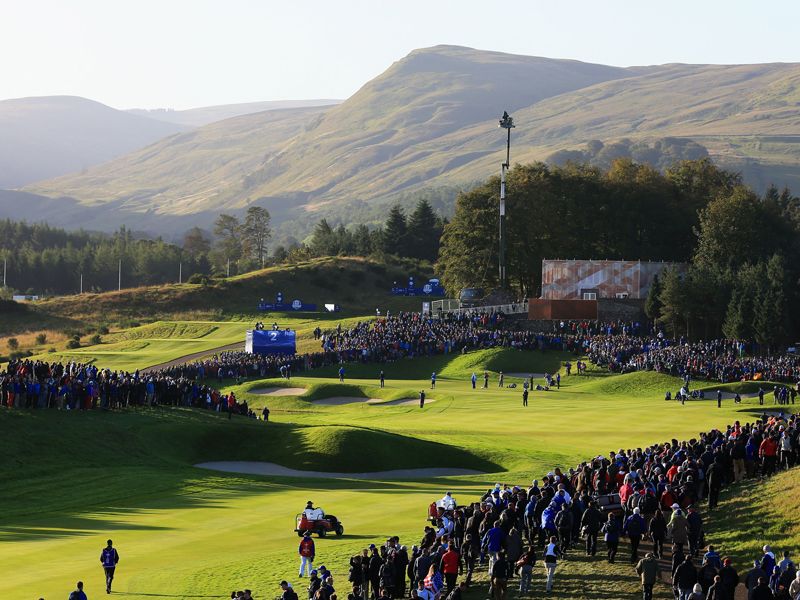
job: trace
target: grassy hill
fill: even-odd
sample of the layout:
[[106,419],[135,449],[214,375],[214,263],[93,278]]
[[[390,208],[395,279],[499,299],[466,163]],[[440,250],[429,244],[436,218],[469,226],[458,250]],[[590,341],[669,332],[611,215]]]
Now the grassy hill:
[[79,172],[152,143],[157,140],[182,130],[182,126],[124,112],[84,98],[65,96],[23,98],[0,101],[0,167],[0,188],[11,188],[73,172]]
[[[182,355],[214,348],[243,340],[243,331],[258,319],[279,321],[298,330],[301,336],[300,349],[311,350],[302,344],[311,339],[312,322],[328,320],[334,322],[375,314],[375,310],[421,310],[421,298],[392,297],[389,293],[394,281],[406,281],[410,274],[419,280],[433,275],[430,267],[406,261],[391,261],[385,264],[361,258],[328,257],[296,264],[269,268],[222,280],[213,280],[208,284],[174,284],[127,289],[117,292],[93,293],[59,297],[24,305],[12,304],[0,308],[0,352],[6,352],[9,338],[16,337],[20,350],[52,358],[70,356],[89,360],[104,356],[114,363],[127,368],[139,360],[150,366]],[[260,298],[272,299],[279,290],[287,300],[297,299],[316,304],[321,311],[325,303],[340,304],[342,313],[268,315],[255,310]],[[157,321],[184,322],[184,334],[165,333],[164,328],[176,327],[175,323],[143,327]],[[66,355],[66,343],[77,334],[82,347]],[[96,334],[102,337],[101,345],[91,341]],[[45,336],[45,341],[36,341],[40,333]]]
[[242,115],[274,110],[304,108],[334,105],[340,103],[340,100],[326,99],[308,100],[285,100],[256,102],[220,105],[181,110],[163,109],[131,109],[126,112],[188,127],[198,127]]
[[[310,390],[300,397],[273,397],[253,393],[254,388],[287,383],[279,380],[251,381],[232,389],[256,406],[270,405],[270,423],[202,411],[170,408],[105,412],[0,410],[0,440],[3,518],[0,524],[0,559],[6,568],[0,587],[2,597],[60,597],[80,578],[93,598],[102,590],[102,572],[96,562],[99,550],[110,536],[122,555],[114,590],[134,600],[156,596],[222,598],[233,589],[252,588],[258,597],[269,597],[282,577],[296,583],[297,538],[292,519],[309,498],[343,520],[345,536],[317,540],[317,557],[332,570],[340,588],[346,580],[349,556],[396,533],[409,546],[419,540],[428,504],[448,489],[462,502],[472,501],[496,481],[522,485],[550,469],[617,448],[642,445],[670,437],[689,437],[700,429],[753,418],[754,400],[717,409],[715,401],[663,402],[651,383],[622,376],[563,377],[561,390],[532,393],[528,409],[520,407],[519,389],[497,388],[494,372],[489,389],[471,390],[467,378],[471,370],[554,370],[564,357],[555,353],[504,350],[401,361],[385,366],[388,387],[378,390],[374,365],[348,365],[346,385],[336,382],[334,366],[292,379],[291,385]],[[724,499],[720,516],[711,520],[709,540],[735,556],[738,567],[763,539],[782,549],[795,542],[796,473],[751,485],[752,494]],[[486,474],[435,479],[387,480],[326,479],[232,475],[193,468],[194,463],[211,460],[261,460],[301,469],[343,472],[425,466],[473,468]],[[553,598],[621,598],[640,594],[638,580],[625,560],[612,565],[574,553],[559,565]],[[351,404],[327,407],[310,401],[331,394],[389,398],[406,397],[427,386],[431,368],[441,373],[436,390],[428,390],[430,402],[423,411],[413,406]],[[544,594],[544,572],[540,565],[534,570],[533,596]],[[482,573],[467,600],[487,597]],[[670,588],[659,583],[654,597],[661,600],[672,597]],[[183,328],[172,333],[198,334],[197,329]],[[597,388],[618,379],[625,383]]]
[[761,188],[772,182],[800,187],[796,169],[800,128],[795,112],[799,99],[800,65],[791,63],[746,65],[667,65],[624,69],[580,62],[503,54],[452,46],[439,46],[413,51],[341,104],[326,110],[306,109],[248,115],[217,123],[78,174],[30,186],[29,191],[46,196],[69,196],[80,206],[110,207],[109,213],[85,214],[99,226],[119,210],[142,227],[160,231],[174,225],[170,218],[182,217],[184,223],[210,222],[215,210],[241,208],[255,202],[270,208],[276,222],[292,221],[293,235],[307,231],[310,224],[324,215],[339,220],[378,220],[378,214],[369,208],[425,188],[467,186],[496,172],[505,141],[495,122],[505,108],[515,116],[512,156],[515,163],[544,159],[559,150],[579,148],[590,140],[612,141],[623,137],[644,142],[668,137],[694,139],[722,164],[742,171],[748,181]]

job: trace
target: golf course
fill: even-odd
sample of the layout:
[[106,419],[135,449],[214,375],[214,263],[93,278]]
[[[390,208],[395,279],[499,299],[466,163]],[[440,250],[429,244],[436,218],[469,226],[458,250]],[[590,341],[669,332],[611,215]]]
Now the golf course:
[[[297,537],[294,518],[310,499],[343,522],[344,536],[318,539],[316,564],[325,564],[334,574],[336,587],[346,592],[348,557],[395,534],[410,547],[420,541],[428,504],[450,490],[460,503],[475,500],[496,482],[525,485],[557,466],[564,468],[612,450],[696,436],[699,431],[760,416],[757,400],[746,399],[738,406],[728,399],[719,410],[715,401],[664,402],[664,391],[679,388],[680,379],[651,372],[612,375],[590,367],[586,374],[566,376],[563,362],[577,358],[565,353],[499,348],[374,364],[345,364],[345,382],[338,381],[338,366],[328,366],[285,379],[223,381],[221,389],[247,401],[258,413],[265,405],[271,410],[269,422],[196,409],[158,407],[111,411],[1,411],[0,564],[4,564],[0,598],[59,598],[80,578],[90,599],[104,593],[103,573],[98,558],[107,538],[113,539],[121,557],[112,593],[134,600],[153,598],[227,598],[233,589],[252,588],[257,598],[276,597],[281,578],[297,583]],[[100,347],[82,347],[80,355],[59,355],[59,359],[87,359],[111,368],[143,368],[237,341],[249,323],[242,322],[157,323],[127,330]],[[586,559],[577,553],[560,566],[553,598],[632,598],[640,586],[629,564]],[[753,538],[728,532],[724,517],[714,517],[707,525],[743,569]],[[273,316],[280,325],[298,328],[300,347],[313,345],[313,327],[334,327],[338,320]],[[541,374],[561,372],[561,389],[531,392],[528,408],[521,404],[523,375],[542,383]],[[271,463],[292,471],[290,476],[234,473],[195,466],[203,463],[234,470],[243,463]],[[737,527],[750,526],[742,498],[723,498],[722,508],[737,505]],[[774,535],[798,536],[797,519],[774,529]],[[534,597],[544,591],[542,569],[534,568]],[[469,598],[485,598],[484,584],[471,588]],[[671,589],[659,584],[655,597],[670,598]],[[416,400],[422,388],[428,397],[422,410]],[[469,383],[472,372],[479,374],[477,390]],[[381,368],[387,381],[382,389],[377,382]],[[436,389],[430,389],[430,374],[437,372]],[[488,388],[482,388],[484,370],[490,373]],[[506,387],[498,387],[499,372],[504,372]],[[397,476],[386,471],[416,469]]]

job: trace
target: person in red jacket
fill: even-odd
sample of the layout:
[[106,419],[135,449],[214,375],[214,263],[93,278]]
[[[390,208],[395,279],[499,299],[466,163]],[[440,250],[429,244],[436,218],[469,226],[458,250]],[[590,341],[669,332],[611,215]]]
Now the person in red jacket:
[[459,568],[460,556],[451,543],[448,547],[447,551],[443,554],[440,563],[442,572],[445,579],[448,595],[455,587]]
[[310,574],[313,568],[313,563],[315,556],[315,545],[310,533],[306,532],[299,546],[299,555],[301,559],[299,574],[299,577],[303,577],[307,565],[309,574]]
[[762,460],[762,469],[763,475],[768,476],[772,475],[775,471],[777,460],[778,448],[778,444],[773,436],[767,436],[762,442],[759,448],[759,456]]

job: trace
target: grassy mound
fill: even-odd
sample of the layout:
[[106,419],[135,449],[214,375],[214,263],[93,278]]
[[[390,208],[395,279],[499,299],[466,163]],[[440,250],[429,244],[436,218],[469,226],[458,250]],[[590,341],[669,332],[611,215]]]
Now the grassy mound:
[[[70,466],[69,457],[80,457],[79,467],[103,467],[110,463],[122,467],[159,465],[163,467],[188,466],[204,461],[221,460],[246,460],[275,462],[288,467],[306,470],[331,470],[350,472],[432,467],[460,467],[488,471],[498,470],[497,466],[467,451],[441,443],[434,443],[363,427],[335,426],[302,426],[284,423],[268,423],[240,418],[230,420],[216,413],[178,409],[160,409],[124,412],[112,415],[99,412],[61,411],[22,412],[0,411],[0,428],[8,432],[0,441],[4,462],[0,471],[11,478],[26,477],[33,471],[58,471]],[[24,465],[26,472],[18,471]]]
[[456,356],[442,369],[440,374],[444,377],[468,377],[474,372],[479,376],[485,371],[496,373],[503,371],[507,373],[512,372],[535,373],[555,373],[560,369],[563,361],[575,358],[568,353],[548,352],[533,352],[523,351],[506,348],[492,348]]
[[713,513],[708,525],[708,538],[719,548],[721,553],[732,557],[740,575],[752,566],[752,559],[761,558],[763,545],[770,544],[777,557],[781,557],[784,550],[792,552],[792,559],[796,560],[796,549],[800,543],[800,515],[797,510],[800,499],[800,467],[777,475],[766,481],[753,481],[726,491],[720,504],[719,510]]
[[618,395],[631,396],[658,396],[663,398],[665,392],[670,391],[674,394],[680,387],[683,381],[679,378],[661,373],[641,371],[618,375],[595,375],[581,380],[580,391],[605,396],[614,396]]

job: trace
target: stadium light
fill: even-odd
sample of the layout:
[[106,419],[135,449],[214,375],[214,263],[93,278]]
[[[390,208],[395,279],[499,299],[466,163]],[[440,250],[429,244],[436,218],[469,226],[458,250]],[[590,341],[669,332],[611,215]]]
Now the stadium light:
[[501,165],[500,201],[499,208],[499,269],[500,289],[505,290],[507,286],[506,267],[505,253],[506,247],[505,216],[505,201],[506,185],[505,180],[506,170],[510,168],[510,143],[511,129],[515,127],[512,117],[505,110],[499,122],[499,127],[507,131],[507,148],[506,160]]

